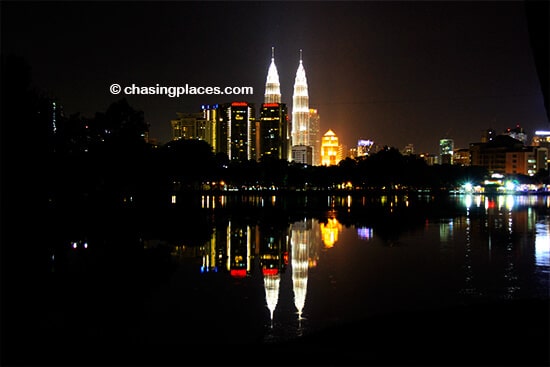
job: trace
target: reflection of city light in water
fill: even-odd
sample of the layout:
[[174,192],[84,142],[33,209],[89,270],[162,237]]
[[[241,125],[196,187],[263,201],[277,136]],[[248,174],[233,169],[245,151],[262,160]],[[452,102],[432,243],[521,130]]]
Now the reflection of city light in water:
[[510,210],[510,212],[513,208],[514,204],[514,196],[512,195],[507,195],[506,198],[506,209]]
[[311,241],[311,218],[300,222],[295,222],[292,227],[291,256],[292,277],[294,297],[294,303],[298,313],[298,318],[301,319],[306,297],[308,276],[309,256],[309,245]]
[[465,249],[464,272],[464,285],[460,292],[461,293],[468,296],[473,296],[480,295],[479,291],[476,288],[474,282],[474,274],[472,264],[472,257],[471,228],[471,224],[470,211],[469,206],[467,206],[465,236],[466,234],[465,243]]
[[550,225],[547,221],[546,223],[537,223],[535,226],[536,230],[535,247],[535,262],[536,266],[546,267],[550,267]]
[[328,218],[326,223],[320,223],[320,227],[322,236],[322,240],[325,247],[329,248],[333,247],[338,240],[338,236],[340,231],[342,231],[342,226],[336,218]]
[[368,240],[373,238],[373,230],[372,228],[364,227],[358,227],[357,230],[357,234],[360,239],[364,240]]
[[440,242],[445,243],[451,239],[452,239],[453,235],[453,227],[454,221],[452,218],[447,221],[449,222],[444,222],[442,221],[439,226],[440,232]]
[[520,288],[517,284],[517,276],[515,271],[514,258],[514,243],[512,233],[513,222],[511,209],[506,213],[508,217],[507,223],[508,241],[506,248],[507,262],[504,277],[508,283],[506,290],[506,295],[505,297],[510,299],[514,297],[514,295]]
[[464,198],[465,207],[468,209],[471,208],[472,202],[472,195],[466,195]]
[[273,317],[274,311],[277,305],[279,296],[280,274],[278,273],[268,273],[264,272],[264,284],[267,306],[270,312],[271,328],[273,325]]
[[479,195],[477,195],[475,199],[476,205],[476,207],[479,207],[477,208],[481,207],[482,197]]

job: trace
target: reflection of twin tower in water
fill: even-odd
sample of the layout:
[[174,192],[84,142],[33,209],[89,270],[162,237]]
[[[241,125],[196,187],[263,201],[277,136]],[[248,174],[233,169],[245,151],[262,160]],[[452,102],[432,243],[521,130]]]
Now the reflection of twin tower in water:
[[235,278],[242,278],[253,273],[254,259],[258,260],[257,265],[261,271],[265,292],[266,303],[269,310],[271,322],[280,297],[281,279],[282,274],[286,272],[286,268],[290,265],[294,303],[299,318],[301,320],[306,298],[309,268],[316,265],[320,247],[322,242],[319,221],[312,219],[303,219],[283,228],[267,225],[252,226],[247,224],[229,221],[226,226],[216,228],[209,245],[204,250],[202,271],[207,272],[220,270],[224,268]]
[[[303,219],[305,220],[295,222],[289,227],[290,235],[290,266],[292,274],[292,286],[294,297],[294,305],[297,311],[299,321],[302,317],[302,314],[305,303],[307,291],[308,271],[310,266],[315,266],[317,255],[320,243],[319,228],[319,224],[316,220],[310,219]],[[279,301],[281,277],[281,272],[272,272],[263,260],[265,256],[261,254],[261,263],[267,306],[270,312],[270,319],[273,321],[274,312]]]

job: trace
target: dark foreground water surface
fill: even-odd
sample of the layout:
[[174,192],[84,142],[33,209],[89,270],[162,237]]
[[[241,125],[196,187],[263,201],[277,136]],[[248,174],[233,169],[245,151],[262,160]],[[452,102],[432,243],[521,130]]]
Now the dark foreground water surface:
[[[291,195],[234,195],[176,197],[173,206],[155,210],[128,208],[113,210],[53,210],[30,220],[26,230],[2,245],[14,251],[3,251],[6,270],[3,277],[3,365],[342,365],[549,365],[550,198],[546,196],[435,196]],[[12,253],[19,256],[13,263],[7,261]]]

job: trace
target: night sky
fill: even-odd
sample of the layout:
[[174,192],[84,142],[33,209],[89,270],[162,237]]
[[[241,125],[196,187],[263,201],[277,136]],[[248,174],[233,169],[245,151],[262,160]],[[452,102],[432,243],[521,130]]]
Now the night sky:
[[317,2],[176,2],[2,2],[2,52],[11,52],[23,57],[31,67],[33,83],[59,100],[67,115],[77,112],[90,117],[122,97],[111,95],[110,84],[149,86],[183,86],[253,86],[253,96],[126,96],[131,106],[144,112],[146,121],[151,125],[150,135],[163,143],[171,138],[170,121],[179,112],[198,112],[201,105],[244,100],[258,104],[263,102],[265,83],[273,45],[281,83],[282,99],[291,113],[293,85],[301,48],[308,81],[310,107],[319,109],[322,134],[331,128],[349,148],[361,137],[401,149],[408,143],[414,144],[416,152],[438,153],[439,138],[453,138],[457,147],[468,147],[469,142],[479,142],[482,130],[492,128],[499,132],[519,124],[531,138],[535,131],[550,128],[529,38],[523,2],[415,2]]

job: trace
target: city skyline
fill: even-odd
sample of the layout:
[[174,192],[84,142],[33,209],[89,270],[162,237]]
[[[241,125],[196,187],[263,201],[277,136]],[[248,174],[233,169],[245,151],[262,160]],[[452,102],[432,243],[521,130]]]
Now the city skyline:
[[[401,149],[411,143],[417,152],[437,152],[440,139],[451,138],[459,148],[478,141],[483,130],[493,128],[497,133],[520,124],[531,138],[535,131],[548,129],[548,118],[531,48],[523,4],[519,2],[358,2],[187,2],[151,3],[146,2],[52,3],[2,3],[2,51],[22,56],[31,67],[33,84],[56,98],[68,114],[79,112],[86,117],[105,110],[110,103],[124,97],[137,109],[144,111],[146,122],[151,125],[150,136],[164,142],[170,141],[171,130],[170,121],[179,113],[199,112],[202,104],[225,103],[240,100],[260,105],[264,98],[269,53],[274,50],[280,84],[281,102],[291,106],[293,82],[298,50],[303,50],[303,62],[306,66],[310,107],[319,110],[321,134],[333,130],[345,146],[353,147],[360,138]],[[112,83],[142,85],[251,86],[255,89],[253,96],[181,96],[177,98],[150,95],[132,96],[112,95],[108,89]]]

